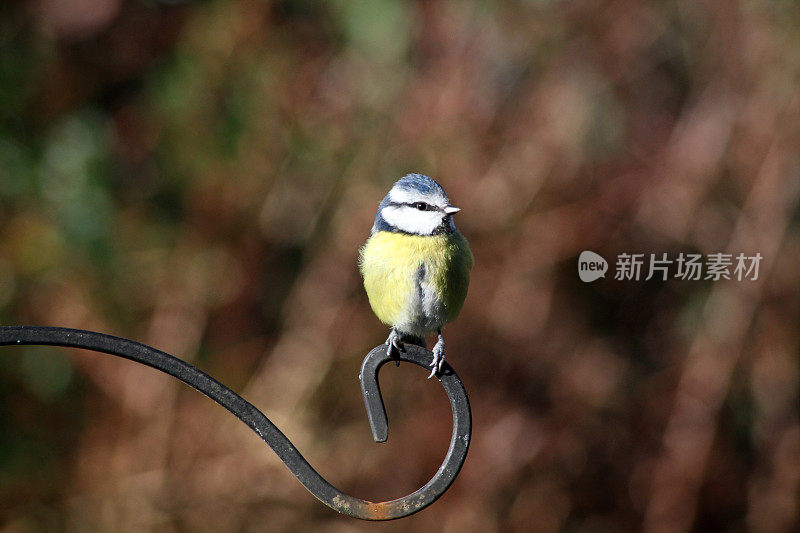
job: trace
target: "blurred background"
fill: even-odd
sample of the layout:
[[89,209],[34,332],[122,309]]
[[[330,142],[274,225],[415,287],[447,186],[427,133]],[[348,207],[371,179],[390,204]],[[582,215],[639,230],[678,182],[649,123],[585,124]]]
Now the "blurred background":
[[[396,178],[412,171],[438,178],[461,211],[456,220],[476,255],[469,295],[460,318],[447,327],[448,357],[466,384],[475,417],[471,450],[461,475],[439,502],[413,517],[375,526],[337,515],[310,496],[257,436],[214,403],[180,383],[143,366],[95,353],[38,347],[0,349],[0,531],[430,531],[789,531],[798,528],[800,469],[799,391],[800,257],[800,6],[791,0],[668,2],[621,0],[466,2],[251,1],[19,0],[0,2],[0,323],[79,327],[136,339],[190,361],[236,390],[264,411],[328,480],[350,494],[378,502],[412,493],[437,471],[448,446],[452,418],[445,394],[420,368],[386,366],[380,376],[391,424],[388,444],[372,443],[357,380],[361,358],[388,335],[368,306],[355,263],[380,200]],[[614,280],[614,260],[619,253],[682,253],[763,255],[757,281]],[[585,284],[577,277],[577,256],[592,249],[612,263],[607,278]]]

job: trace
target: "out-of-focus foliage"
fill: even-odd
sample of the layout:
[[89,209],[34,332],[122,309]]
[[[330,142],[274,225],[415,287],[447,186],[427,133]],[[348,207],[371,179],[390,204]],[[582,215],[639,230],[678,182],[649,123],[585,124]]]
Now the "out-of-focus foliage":
[[[800,7],[793,1],[653,2],[633,1],[377,2],[40,0],[0,2],[0,321],[86,328],[137,339],[194,362],[262,408],[330,481],[351,494],[378,501],[413,492],[435,472],[445,452],[451,427],[447,403],[438,386],[406,367],[384,369],[382,380],[391,420],[389,444],[372,444],[356,380],[361,357],[388,334],[370,312],[354,263],[379,201],[394,180],[412,170],[436,177],[463,211],[456,218],[477,259],[462,317],[447,328],[448,358],[465,380],[474,411],[474,439],[464,471],[450,492],[420,515],[381,526],[387,529],[464,531],[791,530],[798,527],[800,435],[798,417],[800,114]],[[366,530],[368,526],[335,514],[312,499],[250,431],[197,393],[148,369],[96,354],[42,348],[0,349],[0,531]],[[668,254],[760,252],[764,257],[758,281],[614,281],[613,260],[620,253]],[[607,278],[586,285],[577,279],[576,265],[581,250],[593,250],[613,262]]]

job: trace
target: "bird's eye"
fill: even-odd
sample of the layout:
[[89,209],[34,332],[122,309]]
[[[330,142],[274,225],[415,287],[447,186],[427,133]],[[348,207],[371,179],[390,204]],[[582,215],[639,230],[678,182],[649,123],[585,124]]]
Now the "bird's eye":
[[414,204],[414,207],[419,210],[422,211],[428,210],[429,207],[427,203],[422,202],[418,202]]

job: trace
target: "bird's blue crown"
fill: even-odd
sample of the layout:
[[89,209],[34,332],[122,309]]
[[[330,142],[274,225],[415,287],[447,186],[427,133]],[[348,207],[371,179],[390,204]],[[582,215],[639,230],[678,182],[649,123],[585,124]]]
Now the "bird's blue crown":
[[413,173],[403,177],[396,182],[395,187],[406,189],[419,191],[421,193],[427,195],[439,195],[445,198],[447,197],[443,187],[433,179],[425,175]]

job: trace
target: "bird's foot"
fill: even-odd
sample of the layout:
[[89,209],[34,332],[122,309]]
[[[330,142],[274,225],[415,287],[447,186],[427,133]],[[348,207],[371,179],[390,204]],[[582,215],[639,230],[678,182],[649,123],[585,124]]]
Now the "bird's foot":
[[397,366],[399,367],[400,362],[399,357],[399,352],[404,351],[404,347],[400,340],[400,336],[395,329],[392,329],[385,343],[386,347],[387,345],[386,352],[387,356],[394,358]]
[[445,344],[441,332],[439,332],[438,339],[432,351],[433,353],[433,360],[430,366],[432,367],[431,374],[427,377],[429,379],[440,374],[445,360]]

